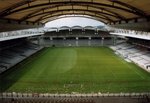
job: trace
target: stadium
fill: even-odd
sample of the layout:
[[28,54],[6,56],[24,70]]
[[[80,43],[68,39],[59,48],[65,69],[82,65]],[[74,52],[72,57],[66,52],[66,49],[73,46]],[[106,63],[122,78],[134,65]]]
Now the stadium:
[[[6,0],[1,0],[0,3],[0,103],[150,103],[150,25],[150,0],[145,0],[142,2],[138,0],[12,0],[14,1]],[[103,26],[93,26],[89,25],[85,26],[81,26],[77,24],[73,26],[45,27],[45,24],[49,22],[65,18],[71,18],[73,17],[78,17],[92,19],[103,23]]]

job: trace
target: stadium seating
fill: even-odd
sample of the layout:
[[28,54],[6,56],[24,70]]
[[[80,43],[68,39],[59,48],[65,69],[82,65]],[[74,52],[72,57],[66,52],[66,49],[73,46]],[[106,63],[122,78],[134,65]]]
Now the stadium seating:
[[149,72],[150,72],[150,51],[146,50],[141,50],[140,48],[136,48],[138,47],[132,44],[122,43],[121,44],[114,46],[109,47],[114,50],[116,53],[116,54],[120,55],[126,59],[128,59],[128,60],[133,62]]
[[11,46],[7,45],[10,43],[6,44],[5,42],[5,45],[3,44],[4,47],[2,49],[2,45],[1,47],[2,51],[1,49],[0,53],[1,51],[0,56],[0,73],[1,73],[7,70],[12,67],[18,63],[22,61],[28,57],[42,49],[43,48],[38,46],[38,45],[30,43],[24,43],[21,41],[18,42],[20,43],[14,43],[13,47],[11,44]]
[[70,29],[61,30],[57,31],[53,30],[55,31],[49,31],[45,33],[43,37],[111,37],[111,35],[108,35],[110,34],[106,31],[98,30],[99,31],[88,29],[84,30],[80,28],[81,29],[74,29],[70,31],[68,30]]
[[[66,38],[65,40],[61,39],[57,39],[49,40],[47,39],[41,40],[41,45],[46,46],[50,46],[54,45],[58,47],[69,46],[102,46],[102,42],[101,38],[92,38],[90,41],[88,38],[84,39],[79,38],[77,41],[74,37],[74,39],[70,39]],[[112,44],[112,40],[106,39],[103,41],[103,45],[111,45]]]
[[[27,97],[22,95],[22,96],[13,97],[9,97],[9,96],[13,96],[12,95],[11,93],[6,93],[9,95],[8,97],[10,98],[4,98],[2,101],[2,103],[150,103],[148,102],[149,100],[148,96],[143,93],[142,95],[142,93],[132,94],[129,93],[125,94],[121,93],[123,94],[103,94],[102,96],[94,95],[87,94],[86,96],[82,94],[82,96],[76,96],[78,95],[74,96],[67,96],[66,94],[62,94],[58,96],[56,96],[58,94],[55,94],[55,96],[50,95],[45,97],[46,96],[43,96],[39,94],[39,96],[33,97],[29,97],[33,95],[29,93]],[[125,100],[128,102],[121,102],[119,101],[124,101]],[[17,93],[20,94],[21,96],[21,93]],[[3,94],[7,94],[5,93],[3,93]]]
[[81,98],[75,99],[77,98],[73,99],[66,98],[58,99],[60,98],[52,99],[44,99],[40,98],[42,99],[10,99],[8,102],[8,99],[6,103],[13,103],[11,102],[20,103],[95,103],[93,100],[89,99],[81,99],[83,98],[79,99]]

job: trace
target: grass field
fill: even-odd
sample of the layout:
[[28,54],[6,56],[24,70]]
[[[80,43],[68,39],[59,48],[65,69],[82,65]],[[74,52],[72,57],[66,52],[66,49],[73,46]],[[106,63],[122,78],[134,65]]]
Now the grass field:
[[113,93],[120,92],[150,92],[150,74],[146,72],[137,66],[132,63],[128,63],[119,57],[114,54],[112,50],[106,47],[73,47],[67,48],[47,48],[43,50],[39,53],[33,56],[15,67],[15,69],[9,71],[3,74],[1,86],[4,91],[9,92],[39,92],[44,93],[42,92],[57,93],[68,93],[75,92],[82,93],[115,92]]

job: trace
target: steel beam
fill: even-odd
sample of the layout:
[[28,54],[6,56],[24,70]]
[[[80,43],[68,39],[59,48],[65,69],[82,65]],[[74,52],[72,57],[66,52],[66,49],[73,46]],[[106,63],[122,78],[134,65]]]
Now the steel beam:
[[[67,11],[83,11],[92,13],[99,14],[101,15],[105,17],[105,19],[106,17],[108,21],[109,20],[110,22],[110,19],[112,21],[114,21],[109,18],[106,16],[105,16],[106,15],[115,16],[114,17],[116,16],[106,13],[104,13],[105,14],[105,15],[103,15],[103,13],[102,14],[101,13],[101,12],[93,10],[89,10],[77,9],[72,10],[68,9],[63,9],[65,10],[61,9],[63,10],[58,10],[50,11],[42,13],[40,13],[33,15],[30,16],[25,18],[22,20],[20,21],[24,21],[31,18],[41,15],[47,14],[48,15],[60,12]],[[84,13],[83,12],[83,14],[84,14]]]
[[[117,13],[114,12],[106,9],[102,7],[99,7],[91,5],[86,5],[82,4],[78,5],[75,4],[74,6],[80,6],[87,7],[87,11],[89,7],[94,7],[92,8],[100,9],[100,10],[108,12],[114,15],[115,15],[116,18],[123,20],[127,19],[126,18]],[[27,17],[35,14],[41,11],[44,11],[45,10],[57,8],[57,7],[68,6],[68,4],[62,4],[60,5],[61,4],[57,5],[52,6],[52,5],[48,7],[42,8],[30,13],[22,18],[22,20]],[[102,11],[102,13],[103,13],[103,12]]]
[[106,7],[118,9],[124,11],[131,13],[132,13],[139,16],[144,16],[142,15],[138,12],[136,11],[137,12],[133,11],[133,8],[131,11],[131,8],[128,9],[113,5],[101,3],[95,2],[80,1],[70,1],[72,2],[68,1],[63,1],[61,2],[51,2],[40,4],[34,5],[27,7],[21,8],[13,11],[12,9],[10,12],[8,12],[2,13],[0,16],[3,17],[11,14],[14,13],[29,9],[38,7],[51,5],[64,4],[73,4],[71,3],[77,4],[81,4],[94,5],[100,7]]

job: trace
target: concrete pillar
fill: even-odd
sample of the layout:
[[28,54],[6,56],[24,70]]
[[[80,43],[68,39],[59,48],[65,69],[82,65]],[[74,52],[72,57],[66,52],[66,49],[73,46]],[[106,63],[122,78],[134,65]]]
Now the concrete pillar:
[[113,45],[116,45],[117,41],[117,36],[114,35],[112,38],[113,40]]
[[51,38],[50,36],[50,40],[53,40],[52,36]]
[[101,45],[104,46],[104,37],[102,37]]
[[89,37],[88,44],[88,46],[91,46],[91,37]]
[[38,44],[40,47],[41,41],[41,37],[39,36],[37,38]]
[[79,46],[78,41],[78,39],[80,38],[76,37],[76,46]]
[[65,38],[64,36],[62,41],[64,42],[62,42],[64,46],[65,46],[65,45],[67,41],[66,40],[66,36]]

